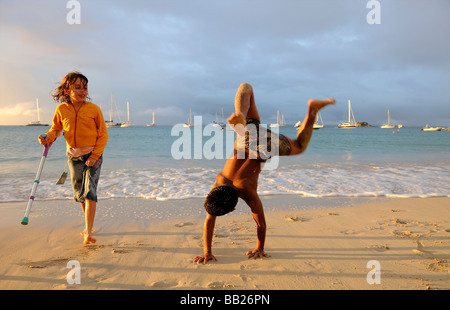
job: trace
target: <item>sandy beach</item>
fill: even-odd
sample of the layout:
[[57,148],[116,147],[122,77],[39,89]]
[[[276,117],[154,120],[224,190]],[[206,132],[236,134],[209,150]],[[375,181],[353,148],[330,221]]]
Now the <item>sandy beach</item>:
[[[192,264],[192,257],[202,253],[202,229],[204,216],[201,199],[162,201],[139,199],[111,199],[99,201],[95,229],[96,245],[83,245],[80,233],[83,228],[81,209],[76,203],[67,200],[35,201],[28,226],[19,225],[27,203],[17,202],[0,204],[0,289],[7,290],[115,290],[291,290],[450,290],[449,260],[450,256],[450,198],[424,198],[390,199],[338,207],[327,206],[310,209],[301,209],[301,197],[291,196],[262,197],[265,206],[268,229],[265,250],[272,257],[262,260],[247,259],[245,252],[254,248],[256,240],[254,223],[244,204],[239,205],[240,212],[218,218],[212,250],[218,261],[204,265]],[[68,262],[76,260],[80,266],[80,284],[69,284],[66,277],[72,269],[67,267]],[[277,206],[290,205],[300,208],[276,212]],[[369,261],[377,261],[378,265],[367,266]],[[161,213],[161,218],[156,217],[157,211]]]

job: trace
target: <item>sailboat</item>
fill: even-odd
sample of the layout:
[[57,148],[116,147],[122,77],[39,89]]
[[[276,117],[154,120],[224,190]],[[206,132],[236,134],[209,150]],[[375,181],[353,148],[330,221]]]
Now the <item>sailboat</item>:
[[213,123],[213,126],[216,127],[222,127],[220,123],[218,121],[217,111],[216,113],[216,119]]
[[350,100],[348,100],[348,121],[346,122],[344,122],[338,125],[339,128],[355,128],[356,126],[356,124],[354,116],[352,111],[351,106]]
[[152,123],[150,123],[145,126],[150,127],[156,126],[155,119],[155,112],[153,112],[153,119]]
[[31,122],[25,126],[49,126],[49,124],[41,124],[40,121],[39,104],[38,98],[36,98],[37,109],[37,113],[38,119],[37,121]]
[[191,108],[190,109],[188,122],[183,124],[184,127],[192,127],[195,125],[192,123],[192,119]]
[[388,114],[388,122],[387,124],[383,124],[380,128],[389,129],[395,128],[396,126],[390,124],[390,114],[389,109],[387,110]]
[[[321,115],[319,111],[318,114],[317,114],[315,122],[313,126],[313,129],[320,129],[324,127],[323,121]],[[321,123],[319,123],[319,116],[320,118]]]
[[284,127],[284,114],[282,114],[281,122],[280,119],[279,114],[279,110],[277,110],[277,123],[275,124],[270,124],[269,127]]
[[216,113],[216,119],[217,120],[213,121],[212,126],[216,127],[220,127],[222,130],[225,126],[226,128],[226,125],[223,120],[223,113],[222,116],[222,122],[220,122],[218,121],[217,112]]
[[127,100],[127,121],[121,124],[121,127],[132,127],[135,125],[132,123],[130,123],[130,116],[129,103]]
[[427,124],[426,126],[421,129],[421,131],[440,131],[443,129],[440,127],[432,127]]
[[224,119],[223,108],[222,106],[222,121],[220,124],[218,121],[217,111],[216,114],[216,120],[217,121],[213,122],[213,126],[217,127],[221,127],[222,129],[227,125],[224,123]]
[[301,126],[302,122],[303,121],[298,121],[295,125],[294,123],[294,127],[296,127],[296,128]]
[[106,125],[106,127],[110,128],[111,127],[121,127],[121,123],[114,123],[113,120],[113,95],[111,92],[111,104],[110,115],[110,119],[109,121],[105,121]]

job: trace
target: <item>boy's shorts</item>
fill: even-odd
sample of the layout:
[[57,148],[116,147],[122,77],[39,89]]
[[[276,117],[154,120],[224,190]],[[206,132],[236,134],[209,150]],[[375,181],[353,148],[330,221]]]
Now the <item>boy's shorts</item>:
[[68,163],[71,175],[72,186],[74,194],[74,200],[81,203],[84,203],[86,199],[97,202],[97,187],[101,169],[102,160],[102,156],[98,159],[94,166],[90,167],[86,166],[86,162],[91,154],[90,154],[83,155],[79,157],[74,157],[68,156]]
[[[260,131],[260,121],[256,119],[247,118],[246,123],[247,125],[247,129],[244,140],[244,145],[246,150],[251,150],[256,151],[260,158],[264,160],[270,159],[274,155],[283,156],[288,156],[291,152],[291,146],[289,141],[286,136],[281,134],[277,134],[273,133],[270,129],[266,128]],[[278,152],[272,153],[272,147],[278,147]],[[255,126],[249,126],[250,124]]]

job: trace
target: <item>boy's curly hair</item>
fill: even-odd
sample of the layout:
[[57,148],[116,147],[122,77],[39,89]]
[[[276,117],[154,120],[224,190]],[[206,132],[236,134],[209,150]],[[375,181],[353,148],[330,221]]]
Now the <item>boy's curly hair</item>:
[[212,189],[206,198],[204,205],[204,207],[208,213],[214,216],[219,216],[224,215],[234,210],[235,207],[238,201],[238,194],[236,189],[230,186],[222,185],[224,186],[219,186]]
[[[52,94],[53,99],[57,102],[63,103],[64,102],[71,102],[70,99],[69,95],[67,92],[70,86],[74,84],[79,78],[84,85],[85,86],[87,86],[88,82],[88,80],[86,76],[85,76],[81,73],[77,71],[74,71],[67,74],[66,75],[62,80],[60,85],[56,88]],[[87,99],[90,99],[88,95]]]

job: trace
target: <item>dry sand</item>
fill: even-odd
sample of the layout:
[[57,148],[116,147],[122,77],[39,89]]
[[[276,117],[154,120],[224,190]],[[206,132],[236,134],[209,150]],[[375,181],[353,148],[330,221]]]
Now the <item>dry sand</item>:
[[[411,198],[386,200],[335,208],[321,208],[266,212],[268,229],[265,250],[272,257],[261,260],[246,259],[245,252],[254,248],[256,241],[254,221],[246,211],[218,218],[213,242],[213,253],[219,261],[201,265],[192,263],[192,258],[202,253],[202,230],[204,214],[201,209],[202,200],[197,199],[161,202],[141,199],[100,200],[95,225],[97,244],[83,245],[80,233],[83,228],[83,218],[79,206],[71,201],[35,201],[28,226],[20,225],[26,203],[0,203],[0,289],[7,290],[31,289],[48,290],[96,289],[223,290],[381,290],[391,289],[420,290],[450,289],[450,198]],[[261,198],[271,211],[278,205],[293,204],[301,198],[277,196]],[[81,284],[69,284],[66,277],[71,270],[66,264],[73,259],[79,262]],[[199,210],[196,214],[175,216],[177,207],[186,206]],[[375,266],[366,266],[372,260],[378,261],[380,284],[369,284],[368,279],[377,279]],[[173,210],[156,220],[154,210]]]

